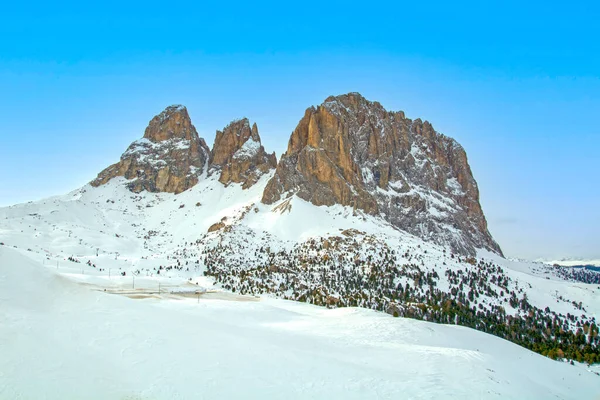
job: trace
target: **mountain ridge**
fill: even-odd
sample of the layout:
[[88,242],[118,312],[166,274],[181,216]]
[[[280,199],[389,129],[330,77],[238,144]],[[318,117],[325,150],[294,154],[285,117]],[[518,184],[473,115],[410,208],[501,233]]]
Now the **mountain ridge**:
[[261,203],[272,205],[295,195],[317,206],[339,204],[383,219],[400,229],[435,243],[449,246],[455,251],[473,256],[480,247],[502,255],[500,247],[489,233],[485,216],[479,202],[479,192],[464,150],[454,139],[436,132],[428,121],[407,119],[402,111],[388,111],[378,102],[368,100],[358,93],[327,97],[321,105],[308,107],[289,139],[287,150],[278,162],[275,153],[269,154],[262,145],[257,125],[244,118],[233,120],[222,130],[217,130],[211,150],[199,136],[184,106],[171,105],[151,120],[142,139],[134,142],[122,156],[120,161],[104,170],[91,182],[92,186],[99,186],[120,175],[130,180],[128,187],[135,193],[142,191],[180,193],[191,188],[207,176],[217,173],[222,184],[241,183],[244,189],[251,187],[264,175],[275,170],[263,193]]

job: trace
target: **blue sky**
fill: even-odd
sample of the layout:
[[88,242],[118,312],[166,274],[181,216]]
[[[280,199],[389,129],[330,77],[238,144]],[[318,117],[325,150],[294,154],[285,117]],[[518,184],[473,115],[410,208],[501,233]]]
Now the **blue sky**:
[[594,2],[445,2],[326,2],[279,3],[228,3],[224,4],[103,2],[99,4],[31,2],[3,4],[0,16],[0,206],[68,192],[92,180],[101,169],[116,161],[131,141],[140,138],[148,121],[170,103],[184,103],[201,135],[212,145],[215,131],[241,115],[257,122],[266,149],[280,154],[305,109],[330,95],[356,91],[392,110],[404,110],[408,117],[428,119],[438,131],[457,139],[465,148],[481,191],[481,200],[491,231],[509,257],[600,257],[600,159],[598,152],[600,141],[600,57],[599,6]]

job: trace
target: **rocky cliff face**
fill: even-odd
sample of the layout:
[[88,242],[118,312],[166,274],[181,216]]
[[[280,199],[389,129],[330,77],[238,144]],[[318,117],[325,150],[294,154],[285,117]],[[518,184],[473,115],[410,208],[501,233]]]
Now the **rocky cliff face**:
[[106,183],[115,177],[121,176],[132,180],[128,185],[129,189],[135,192],[146,190],[152,192],[164,192],[179,193],[188,189],[198,182],[198,178],[205,170],[210,155],[210,151],[204,140],[198,136],[196,129],[192,124],[186,108],[182,106],[170,106],[151,120],[145,131],[143,138],[132,143],[122,156],[119,162],[110,166],[101,172],[96,179],[91,182],[91,186],[99,186]]
[[500,248],[488,232],[486,220],[480,205],[478,188],[470,169],[464,149],[454,140],[436,132],[428,121],[407,119],[402,112],[389,112],[376,102],[370,102],[356,92],[330,98],[319,106],[309,108],[292,134],[286,152],[277,165],[275,154],[267,154],[262,145],[256,124],[251,126],[247,118],[236,120],[217,133],[212,152],[199,137],[184,106],[170,106],[150,121],[143,138],[131,144],[119,162],[105,169],[91,184],[97,187],[120,175],[129,180],[128,187],[135,192],[143,191],[180,193],[195,185],[202,173],[219,174],[219,181],[225,185],[238,182],[245,188],[252,186],[265,174],[276,167],[275,174],[265,188],[262,201],[269,205],[294,194],[318,206],[340,204],[384,219],[396,227],[433,242],[450,246],[460,253],[473,255],[476,248],[484,248],[501,254]]
[[241,183],[244,189],[254,185],[260,177],[275,167],[277,163],[275,153],[267,154],[262,146],[256,123],[251,126],[248,119],[244,118],[231,123],[221,131],[217,131],[210,159],[210,172],[220,172],[219,181],[227,186],[230,182]]
[[356,92],[350,94],[327,98],[322,105],[308,109],[290,138],[287,150],[278,164],[275,174],[264,191],[263,202],[269,205],[293,194],[316,205],[330,205],[339,204],[381,217],[397,227],[429,241],[450,246],[455,250],[464,254],[475,254],[475,248],[484,248],[501,254],[500,248],[488,232],[487,223],[479,203],[479,194],[477,184],[472,175],[464,149],[454,140],[436,132],[428,121],[406,119],[403,112],[388,112],[378,102],[370,102]]

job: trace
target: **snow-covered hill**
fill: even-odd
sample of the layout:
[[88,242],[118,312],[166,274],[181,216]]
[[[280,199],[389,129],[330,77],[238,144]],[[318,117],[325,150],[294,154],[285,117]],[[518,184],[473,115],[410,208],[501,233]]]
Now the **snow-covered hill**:
[[70,275],[33,260],[27,252],[5,246],[0,249],[0,399],[56,399],[73,398],[104,399],[299,398],[486,398],[517,399],[580,398],[600,391],[600,379],[582,366],[556,362],[498,338],[466,328],[397,318],[361,308],[328,309],[295,302],[265,298],[259,301],[171,298],[168,294],[142,301],[97,291],[110,279],[83,275],[89,280],[85,286],[74,283]]
[[[66,195],[0,209],[0,242],[24,252],[33,259],[59,271],[86,276],[114,277],[120,274],[123,279],[166,277],[179,281],[200,279],[203,286],[244,294],[284,298],[333,307],[358,306],[429,321],[465,325],[506,338],[541,353],[556,357],[562,355],[548,352],[547,343],[575,341],[577,330],[594,347],[598,339],[595,323],[600,306],[600,290],[597,285],[574,282],[559,268],[543,264],[509,261],[482,249],[477,259],[454,254],[450,249],[427,242],[400,230],[383,220],[343,206],[318,207],[294,196],[270,206],[259,201],[271,174],[266,174],[248,190],[235,183],[225,186],[214,176],[202,176],[197,185],[182,193],[131,193],[124,178],[116,178],[99,187],[86,186]],[[531,330],[540,331],[541,339],[528,335]],[[574,335],[563,338],[556,329]],[[566,353],[564,357],[578,359],[577,354]]]
[[[105,185],[95,188],[88,185],[66,195],[0,209],[0,241],[6,245],[31,250],[30,255],[53,265],[58,261],[59,269],[76,264],[64,260],[71,256],[80,261],[85,273],[100,274],[99,269],[115,268],[144,275],[155,275],[158,268],[181,264],[187,267],[180,271],[171,269],[167,274],[189,278],[197,276],[205,270],[206,253],[217,245],[236,244],[233,254],[225,260],[229,267],[235,267],[235,260],[244,261],[249,268],[265,257],[248,251],[238,251],[243,247],[269,247],[271,253],[293,250],[296,245],[315,239],[333,238],[353,241],[352,249],[346,249],[345,257],[350,254],[368,257],[368,245],[379,251],[383,247],[394,251],[397,264],[409,263],[443,275],[445,270],[476,269],[469,258],[453,254],[449,249],[429,243],[395,228],[384,221],[342,206],[318,207],[294,197],[271,206],[260,203],[260,196],[270,176],[266,175],[253,187],[244,191],[238,183],[224,187],[215,177],[202,178],[199,184],[180,194],[142,192],[138,194],[128,191],[126,179],[117,178]],[[570,302],[581,302],[589,317],[595,317],[600,307],[597,286],[566,282],[554,272],[555,268],[541,263],[511,261],[482,250],[479,259],[499,265],[511,282],[508,286],[526,292],[531,303],[542,308],[548,306],[562,313],[581,314],[581,310]],[[444,288],[450,287],[444,276],[440,276],[438,286]],[[220,224],[222,228],[208,234],[209,227]],[[97,268],[86,265],[87,260],[93,262]],[[561,294],[567,301],[560,301]],[[332,245],[330,252],[337,251]]]

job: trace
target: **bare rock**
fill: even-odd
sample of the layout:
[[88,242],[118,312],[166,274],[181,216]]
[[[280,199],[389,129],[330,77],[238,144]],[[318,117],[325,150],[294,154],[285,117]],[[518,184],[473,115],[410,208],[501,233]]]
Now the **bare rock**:
[[208,229],[208,233],[223,229],[226,226],[224,222],[217,222],[219,223],[212,224]]
[[151,120],[145,131],[143,138],[132,143],[122,156],[119,162],[110,166],[101,172],[96,179],[91,182],[91,186],[101,186],[116,177],[123,177],[129,180],[128,188],[132,191],[137,193],[143,191],[180,193],[195,185],[198,181],[198,177],[205,171],[209,157],[210,151],[204,140],[200,138],[190,119],[187,110],[184,106],[177,105],[168,107],[162,112]]
[[486,220],[480,205],[478,187],[472,175],[465,151],[456,141],[435,131],[430,123],[406,118],[403,112],[389,112],[378,103],[369,101],[356,92],[327,98],[323,104],[308,109],[291,136],[288,146],[263,194],[263,203],[271,204],[294,194],[316,205],[328,205],[341,204],[384,219],[399,228],[429,241],[448,246],[464,254],[474,255],[477,248],[484,248],[501,254],[501,250],[488,231]]
[[244,189],[251,187],[266,173],[275,168],[277,163],[275,153],[267,154],[262,146],[256,123],[251,126],[248,119],[244,118],[232,122],[221,131],[217,131],[210,159],[210,167],[211,173],[220,172],[219,181],[226,185],[232,183],[241,183]]

